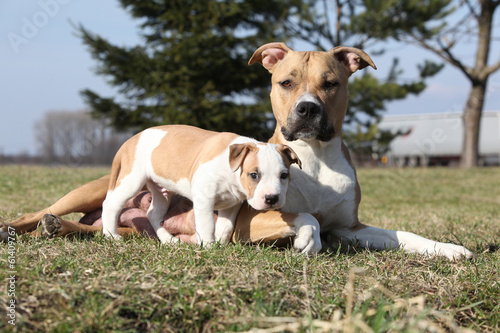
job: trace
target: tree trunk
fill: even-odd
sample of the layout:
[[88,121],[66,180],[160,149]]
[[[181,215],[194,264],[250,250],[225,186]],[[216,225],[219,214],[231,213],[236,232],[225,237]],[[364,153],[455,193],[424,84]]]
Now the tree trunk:
[[464,133],[463,149],[461,163],[462,167],[469,168],[474,167],[478,165],[479,147],[479,143],[480,123],[484,101],[486,88],[486,82],[479,82],[473,84],[463,115]]
[[475,65],[473,69],[469,74],[469,78],[472,83],[472,88],[463,114],[464,132],[463,152],[461,161],[462,167],[469,168],[478,166],[479,146],[480,121],[485,97],[486,87],[490,69],[488,69],[488,58],[490,49],[493,14],[495,9],[498,4],[491,0],[480,0],[481,6],[480,15],[477,19],[479,34]]

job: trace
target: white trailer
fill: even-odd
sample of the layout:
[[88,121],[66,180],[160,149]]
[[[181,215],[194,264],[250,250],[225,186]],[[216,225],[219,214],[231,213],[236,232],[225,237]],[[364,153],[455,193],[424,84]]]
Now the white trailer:
[[[441,113],[437,114],[401,115],[384,117],[379,124],[379,130],[389,130],[394,133],[400,131],[407,134],[396,137],[391,143],[387,157],[390,164],[402,166],[407,165],[446,165],[459,162],[463,146],[463,137],[464,131],[461,113]],[[479,152],[479,165],[500,165],[500,111],[491,112],[483,112],[480,127]]]

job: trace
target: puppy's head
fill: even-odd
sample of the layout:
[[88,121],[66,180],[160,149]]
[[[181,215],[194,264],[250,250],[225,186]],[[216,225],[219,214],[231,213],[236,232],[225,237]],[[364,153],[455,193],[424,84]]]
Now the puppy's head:
[[243,143],[241,144],[234,144],[229,147],[229,160],[230,166],[233,172],[240,170],[240,182],[246,194],[247,200],[250,206],[257,210],[268,210],[281,208],[285,203],[288,186],[290,178],[290,164],[296,163],[301,167],[301,162],[295,153],[290,147],[281,144],[249,143]]

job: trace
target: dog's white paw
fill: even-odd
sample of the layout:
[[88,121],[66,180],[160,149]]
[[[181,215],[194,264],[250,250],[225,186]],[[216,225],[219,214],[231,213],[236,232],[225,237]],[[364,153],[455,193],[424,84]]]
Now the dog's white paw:
[[196,236],[197,242],[195,243],[204,248],[209,248],[213,247],[219,243],[218,241],[217,243],[214,237],[215,236],[209,237],[202,237],[198,234],[196,234],[197,238]]
[[293,247],[302,254],[317,254],[321,250],[322,246],[320,236],[320,227],[318,222],[312,215],[308,214],[299,214],[294,221],[296,231],[296,235]]
[[446,256],[449,260],[454,261],[459,260],[464,258],[469,259],[473,258],[473,253],[464,247],[462,246],[449,243],[436,243],[434,249],[427,252],[428,255],[433,256],[437,255],[438,256]]
[[234,230],[232,222],[228,220],[226,220],[220,219],[220,221],[218,220],[216,225],[215,236],[215,241],[217,242],[224,243],[228,243],[231,239]]
[[168,244],[173,243],[178,241],[178,239],[169,233],[168,232],[168,231],[162,228],[156,231],[157,235],[157,236],[162,244]]
[[103,234],[105,237],[106,238],[117,241],[121,241],[122,240],[122,236],[121,236],[117,233],[112,233],[108,231],[105,229],[103,229]]

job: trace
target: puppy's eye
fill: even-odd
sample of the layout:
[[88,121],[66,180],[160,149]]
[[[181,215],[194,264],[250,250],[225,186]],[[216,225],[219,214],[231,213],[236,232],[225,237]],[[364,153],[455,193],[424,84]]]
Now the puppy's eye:
[[250,173],[249,176],[252,180],[257,180],[259,177],[258,173],[257,173],[253,172],[255,173]]
[[282,174],[281,172],[280,178],[283,180],[288,178],[289,174],[287,172],[283,172]]
[[331,89],[336,87],[340,84],[336,81],[325,81],[323,85],[323,88],[326,89]]
[[283,88],[287,88],[287,89],[292,87],[292,82],[290,80],[286,80],[284,81],[283,81],[279,83]]

